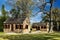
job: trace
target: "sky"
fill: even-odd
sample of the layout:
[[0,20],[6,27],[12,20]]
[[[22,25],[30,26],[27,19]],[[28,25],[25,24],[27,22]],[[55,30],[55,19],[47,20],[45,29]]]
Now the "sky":
[[[7,11],[11,10],[11,6],[9,4],[8,5],[6,1],[8,0],[0,0],[0,16],[1,14],[1,7],[4,3],[5,7],[6,12]],[[42,12],[40,12],[34,17],[32,17],[30,21],[33,23],[34,22],[40,22],[42,20],[41,15]],[[57,0],[53,5],[54,8],[60,8],[60,0]],[[36,6],[35,6],[32,12],[33,13],[37,13],[39,10],[40,9]],[[49,5],[51,4],[47,4],[45,9],[49,10]],[[34,0],[35,2],[39,2],[40,1]],[[49,0],[46,0],[47,3]],[[40,5],[40,4],[39,3],[39,5]]]

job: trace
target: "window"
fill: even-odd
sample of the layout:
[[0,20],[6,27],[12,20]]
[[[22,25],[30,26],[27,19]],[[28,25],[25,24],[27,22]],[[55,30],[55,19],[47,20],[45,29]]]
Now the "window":
[[37,30],[40,30],[40,27],[38,25]]
[[20,29],[23,29],[23,25],[20,25]]
[[25,28],[28,29],[28,25],[26,25]]
[[34,26],[31,28],[36,28]]
[[43,26],[41,26],[41,29],[43,29]]
[[32,28],[37,28],[37,26],[33,26]]
[[5,30],[7,27],[7,25],[4,25]]
[[16,25],[16,29],[18,29],[18,25]]
[[9,29],[10,27],[10,25],[4,25],[5,30],[6,29]]
[[46,26],[44,26],[44,29],[46,29]]

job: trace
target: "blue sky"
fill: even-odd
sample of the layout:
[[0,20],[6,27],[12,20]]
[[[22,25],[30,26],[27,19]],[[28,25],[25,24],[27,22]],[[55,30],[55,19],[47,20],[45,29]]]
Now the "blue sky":
[[[7,0],[0,0],[0,16],[1,14],[1,7],[3,3],[5,6],[5,10],[9,11],[10,9],[11,11],[11,6],[6,3]],[[39,12],[36,16],[31,18],[31,22],[37,22],[41,21],[42,17],[41,19],[41,12]],[[57,0],[53,5],[54,8],[60,8],[60,0]],[[40,9],[36,7],[38,6],[34,7],[32,14],[33,13],[37,13],[39,10]],[[49,10],[49,4],[48,6],[47,4],[45,9]],[[48,1],[50,0],[46,0],[46,2]],[[35,1],[37,0],[33,0]]]

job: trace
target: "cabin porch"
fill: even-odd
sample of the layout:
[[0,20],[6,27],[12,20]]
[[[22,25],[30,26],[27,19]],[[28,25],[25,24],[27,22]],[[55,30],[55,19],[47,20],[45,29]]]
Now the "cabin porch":
[[18,33],[29,32],[29,30],[28,25],[18,24],[4,24],[4,32],[14,32]]

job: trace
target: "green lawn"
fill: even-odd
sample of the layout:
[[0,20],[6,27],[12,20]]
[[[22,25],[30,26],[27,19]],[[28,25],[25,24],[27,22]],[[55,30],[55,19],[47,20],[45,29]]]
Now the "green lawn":
[[60,33],[49,33],[51,34],[46,33],[44,34],[28,34],[16,35],[3,35],[5,34],[1,35],[0,36],[0,40],[60,40]]

